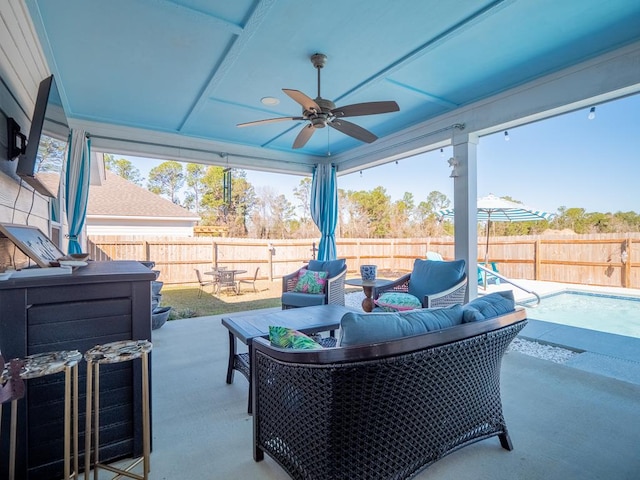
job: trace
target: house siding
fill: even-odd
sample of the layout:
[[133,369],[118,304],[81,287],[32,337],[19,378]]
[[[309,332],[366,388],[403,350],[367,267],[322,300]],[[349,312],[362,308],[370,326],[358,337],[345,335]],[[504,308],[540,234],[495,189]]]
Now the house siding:
[[[0,2],[0,22],[7,27],[0,35],[2,46],[0,50],[0,134],[0,222],[32,225],[37,227],[50,237],[61,238],[59,247],[64,250],[64,225],[57,235],[53,235],[52,228],[61,228],[50,221],[50,200],[36,192],[26,183],[21,184],[16,172],[17,159],[8,162],[8,132],[5,126],[8,117],[13,118],[19,125],[23,134],[28,137],[31,124],[31,119],[40,82],[50,74],[44,55],[36,36],[34,27],[27,13],[24,2]],[[0,244],[1,262],[6,263],[7,250],[12,256],[14,249],[9,241],[3,238]]]

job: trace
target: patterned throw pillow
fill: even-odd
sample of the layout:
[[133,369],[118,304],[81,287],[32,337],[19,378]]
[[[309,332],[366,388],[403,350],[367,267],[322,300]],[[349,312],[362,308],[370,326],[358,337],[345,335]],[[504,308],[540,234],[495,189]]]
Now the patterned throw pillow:
[[297,283],[294,288],[294,292],[318,294],[324,293],[326,281],[328,275],[327,272],[321,271],[312,271],[305,269],[301,269],[299,274]]
[[373,302],[385,312],[391,312],[411,310],[422,307],[421,301],[413,295],[407,293],[397,292],[388,292],[383,294]]
[[283,348],[302,349],[322,349],[323,347],[312,339],[303,333],[286,327],[278,326],[269,326],[269,339],[272,346]]

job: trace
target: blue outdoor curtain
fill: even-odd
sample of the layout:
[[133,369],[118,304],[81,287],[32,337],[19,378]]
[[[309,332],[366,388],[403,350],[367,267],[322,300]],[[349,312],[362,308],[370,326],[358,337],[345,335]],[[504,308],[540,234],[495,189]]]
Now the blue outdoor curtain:
[[321,237],[318,250],[318,260],[324,261],[333,260],[337,258],[335,235],[335,230],[337,225],[338,211],[338,202],[336,172],[335,166],[328,164],[317,164],[314,170],[311,187],[310,210],[311,216],[321,232]]
[[71,129],[67,161],[65,191],[66,212],[69,230],[68,237],[68,254],[81,253],[82,249],[78,241],[78,237],[81,233],[85,223],[90,183],[90,140],[86,137],[86,131]]

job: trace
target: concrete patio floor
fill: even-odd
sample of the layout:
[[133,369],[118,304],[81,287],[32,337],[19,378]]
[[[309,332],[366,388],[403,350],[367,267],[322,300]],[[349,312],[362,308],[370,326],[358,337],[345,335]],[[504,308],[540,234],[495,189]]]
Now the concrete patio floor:
[[[640,474],[640,385],[531,357],[511,351],[504,358],[502,370],[502,392],[505,416],[514,446],[512,453],[502,449],[497,438],[488,439],[457,451],[420,473],[414,478],[435,480],[442,479],[638,479]],[[218,315],[167,322],[161,329],[153,331],[154,350],[152,355],[153,445],[150,479],[287,479],[285,472],[266,455],[264,461],[257,463],[252,459],[252,417],[246,414],[248,382],[238,373],[232,386],[225,383],[228,348],[228,337]]]

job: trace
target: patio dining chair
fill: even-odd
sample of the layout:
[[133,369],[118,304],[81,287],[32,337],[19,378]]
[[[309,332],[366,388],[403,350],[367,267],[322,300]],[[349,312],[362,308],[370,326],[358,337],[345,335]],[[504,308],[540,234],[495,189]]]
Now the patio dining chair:
[[238,279],[237,284],[237,289],[238,295],[240,292],[240,287],[243,283],[251,285],[253,288],[254,293],[257,293],[256,284],[257,277],[259,273],[260,267],[256,267],[255,272],[253,276],[253,278],[244,278]]
[[236,295],[238,292],[238,287],[237,282],[235,278],[235,270],[218,270],[218,292],[220,292],[223,288],[227,289],[231,289]]
[[205,287],[212,285],[212,294],[214,293],[216,286],[217,282],[217,278],[215,275],[212,280],[205,280],[202,275],[199,269],[195,269],[199,285],[198,298],[201,298]]

